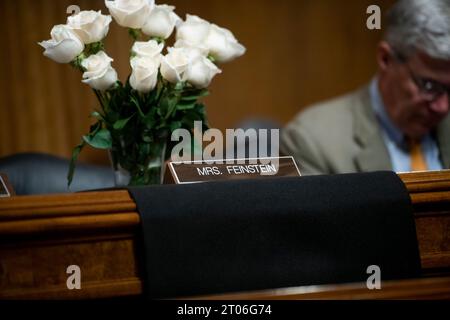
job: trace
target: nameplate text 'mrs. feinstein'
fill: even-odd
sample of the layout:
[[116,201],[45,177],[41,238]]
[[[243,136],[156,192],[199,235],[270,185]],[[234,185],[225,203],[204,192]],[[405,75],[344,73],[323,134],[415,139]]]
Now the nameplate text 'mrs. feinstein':
[[170,162],[169,167],[172,177],[176,184],[185,184],[227,180],[246,179],[260,179],[274,177],[301,176],[293,157],[275,157],[273,158],[245,159],[229,159],[216,161],[212,162],[204,161],[176,162]]

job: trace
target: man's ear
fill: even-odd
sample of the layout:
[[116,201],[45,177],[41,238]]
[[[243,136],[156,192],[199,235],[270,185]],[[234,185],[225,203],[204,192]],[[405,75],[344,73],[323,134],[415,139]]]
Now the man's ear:
[[393,52],[389,44],[385,41],[381,41],[378,45],[377,48],[377,52],[376,57],[379,70],[381,72],[385,71],[389,65],[393,62],[393,57],[392,52]]

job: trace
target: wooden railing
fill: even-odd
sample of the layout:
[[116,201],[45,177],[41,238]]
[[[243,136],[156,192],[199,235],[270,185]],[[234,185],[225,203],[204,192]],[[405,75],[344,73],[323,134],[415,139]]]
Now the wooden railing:
[[[135,204],[127,191],[105,191],[60,195],[16,197],[0,200],[0,299],[32,299],[101,298],[135,296],[142,294],[142,264],[140,250],[141,240],[139,236],[140,220]],[[253,298],[269,299],[368,298],[450,297],[450,279],[445,276],[450,274],[450,171],[400,174],[410,193],[415,212],[415,218],[423,270],[426,275],[441,277],[388,283],[380,292],[368,291],[364,284],[294,288],[253,293],[242,293],[219,297],[236,299]],[[82,290],[68,290],[66,284],[67,277],[66,270],[69,265],[79,265],[82,270]]]
[[276,289],[253,292],[218,295],[190,298],[192,300],[314,300],[318,299],[323,300],[342,300],[357,299],[361,300],[366,299],[376,300],[397,299],[450,299],[450,277],[441,277],[437,278],[429,278],[408,280],[392,281],[383,281],[381,290],[368,290],[366,283],[360,283],[333,285],[309,286],[293,288]]

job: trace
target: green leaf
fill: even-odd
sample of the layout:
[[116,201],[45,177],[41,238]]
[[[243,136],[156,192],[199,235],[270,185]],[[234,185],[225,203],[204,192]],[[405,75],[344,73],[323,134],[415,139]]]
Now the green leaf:
[[189,91],[184,94],[181,99],[181,101],[197,101],[198,99],[209,95],[209,91],[206,89],[202,89],[204,90],[197,90],[189,92]]
[[167,127],[167,123],[166,122],[162,120],[155,128],[157,130],[161,130]]
[[126,125],[134,116],[133,114],[131,117],[124,119],[119,120],[114,123],[113,128],[116,130],[122,130]]
[[130,186],[140,186],[148,184],[146,182],[145,176],[143,174],[141,175],[132,175],[129,185]]
[[85,50],[85,51],[87,54],[88,55],[94,55],[98,53],[99,52],[104,50],[104,45],[102,41],[98,41],[100,42],[97,42],[86,45]]
[[182,123],[179,121],[175,121],[170,124],[170,129],[172,132],[182,127]]
[[205,106],[202,104],[196,103],[193,109],[183,111],[183,112],[182,116],[180,120],[182,123],[184,128],[191,129],[193,128],[194,121],[202,121],[203,123],[204,130],[209,127],[208,126],[205,110]]
[[105,118],[104,117],[100,112],[96,111],[91,113],[91,117],[95,118],[102,121],[105,121]]
[[212,62],[213,62],[215,65],[217,61],[216,60],[214,57],[215,56],[210,55],[209,54],[207,58]]
[[133,105],[137,108],[139,115],[141,118],[145,118],[146,117],[141,108],[140,109],[140,104],[138,100],[133,96],[131,96],[130,99]]
[[150,92],[149,93],[145,95],[145,105],[150,105],[155,104],[158,93],[158,89],[156,88]]
[[158,110],[158,114],[166,120],[170,118],[170,117],[176,109],[177,105],[179,101],[179,97],[175,95],[176,96],[169,96],[163,97],[160,103]]
[[204,104],[199,103],[198,102],[195,106],[194,110],[203,118],[201,119],[206,118],[206,109]]
[[82,67],[81,63],[86,57],[87,56],[83,53],[82,53],[78,56],[70,63],[73,67],[82,72],[83,72],[87,71]]
[[152,128],[156,126],[157,121],[152,113],[150,112],[145,118],[144,120],[143,118],[143,123],[145,124],[147,128],[151,129]]
[[158,42],[158,44],[163,43],[163,44],[165,43],[165,39],[161,37],[157,37],[154,36],[150,38],[152,39],[150,40],[154,40]]
[[166,115],[165,119],[169,119],[172,115],[176,109],[177,105],[179,101],[179,97],[175,96],[170,98],[169,97],[168,104],[168,111]]
[[69,169],[67,177],[68,183],[68,187],[70,187],[71,183],[72,183],[77,160],[80,153],[84,147],[85,146],[85,142],[83,141],[77,146],[73,149],[71,160],[69,165]]
[[143,135],[142,138],[143,141],[147,143],[151,143],[153,141],[152,137],[147,135]]
[[106,129],[102,129],[92,135],[83,136],[83,140],[91,146],[98,149],[110,149],[112,146],[112,140],[110,132]]
[[139,153],[140,158],[144,159],[148,158],[148,157],[150,153],[151,148],[151,144],[149,143],[141,143],[139,146]]
[[114,126],[112,125],[119,120],[120,120],[120,116],[121,117],[119,113],[115,111],[111,110],[106,114],[105,120],[104,118],[103,122],[109,124],[110,126]]
[[174,90],[177,91],[181,91],[183,90],[185,86],[185,82],[179,82],[175,85]]
[[194,109],[196,105],[196,100],[192,101],[186,101],[180,102],[177,106],[177,110],[187,110]]

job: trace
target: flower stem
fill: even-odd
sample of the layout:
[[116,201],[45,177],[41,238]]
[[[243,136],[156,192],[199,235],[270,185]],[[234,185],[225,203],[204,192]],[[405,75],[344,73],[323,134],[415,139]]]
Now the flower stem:
[[101,92],[97,90],[93,89],[95,90],[93,90],[97,98],[100,103],[101,106],[104,113],[105,115],[106,113],[106,105],[105,101],[106,102]]

